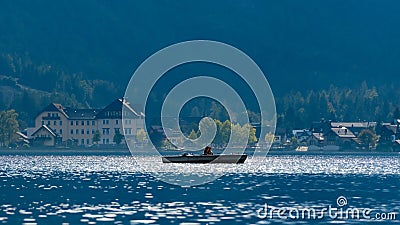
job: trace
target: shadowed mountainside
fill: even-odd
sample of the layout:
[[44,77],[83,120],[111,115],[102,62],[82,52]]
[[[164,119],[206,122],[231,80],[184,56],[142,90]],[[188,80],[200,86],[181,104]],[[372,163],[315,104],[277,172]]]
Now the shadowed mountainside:
[[[72,1],[63,0],[57,1],[44,0],[38,1],[17,1],[1,1],[0,6],[0,75],[10,77],[2,81],[16,79],[17,84],[36,90],[33,94],[25,89],[10,88],[10,83],[0,83],[2,98],[0,108],[16,108],[28,115],[52,101],[60,101],[73,106],[90,107],[100,107],[121,96],[131,75],[140,63],[157,50],[177,42],[196,39],[210,39],[228,43],[244,51],[256,61],[266,74],[276,97],[282,98],[289,93],[299,91],[305,95],[311,90],[317,91],[328,90],[331,84],[344,89],[359,88],[364,81],[380,90],[387,91],[386,86],[399,86],[400,62],[400,46],[397,42],[400,38],[400,18],[398,14],[400,3],[395,0],[378,1],[374,0],[359,1],[355,0],[321,1],[316,0],[296,1],[291,0],[275,1],[200,1],[120,1],[116,3],[102,0]],[[194,74],[213,73],[213,69],[193,67],[185,72]],[[32,101],[33,107],[18,106],[25,101]],[[166,79],[166,86],[173,86],[176,79]],[[390,111],[398,102],[398,98],[390,102]]]

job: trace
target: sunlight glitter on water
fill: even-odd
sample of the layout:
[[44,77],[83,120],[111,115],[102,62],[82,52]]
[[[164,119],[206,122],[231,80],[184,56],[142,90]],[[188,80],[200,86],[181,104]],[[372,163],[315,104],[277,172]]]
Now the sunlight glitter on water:
[[160,157],[144,157],[144,159],[140,159],[140,164],[137,163],[134,157],[128,156],[0,156],[0,166],[7,175],[11,175],[15,172],[20,172],[24,171],[48,173],[53,172],[131,172],[164,173],[187,174],[197,173],[205,176],[211,174],[217,174],[244,173],[248,174],[257,173],[279,173],[296,174],[300,173],[319,174],[323,173],[330,174],[400,174],[400,156],[353,156],[349,157],[345,156],[320,156],[313,155],[309,156],[272,156],[265,158],[255,158],[249,159],[245,164],[162,164]]
[[[160,158],[150,157],[140,160],[148,162],[139,164],[131,157],[127,156],[0,156],[0,177],[1,182],[0,222],[8,224],[21,224],[25,223],[50,224],[97,224],[101,223],[132,224],[262,224],[266,222],[281,222],[292,225],[296,222],[308,223],[308,221],[261,221],[256,217],[255,210],[266,202],[279,206],[295,205],[306,206],[318,206],[334,203],[338,193],[347,195],[351,204],[398,211],[400,203],[399,196],[400,156],[286,156],[270,156],[265,159],[251,159],[243,164],[213,164],[206,165],[162,164]],[[179,174],[185,175],[194,173],[206,177],[210,171],[226,175],[208,184],[189,188],[176,187],[159,181],[150,174],[174,175]],[[349,223],[359,223],[359,221],[345,221]],[[333,221],[324,221],[327,225]]]

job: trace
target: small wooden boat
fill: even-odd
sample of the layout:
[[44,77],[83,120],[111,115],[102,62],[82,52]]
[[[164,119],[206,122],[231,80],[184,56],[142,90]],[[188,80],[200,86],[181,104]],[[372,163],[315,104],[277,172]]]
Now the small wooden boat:
[[184,154],[180,156],[166,156],[162,157],[162,162],[165,163],[230,163],[234,163],[239,164],[244,163],[247,158],[247,154],[223,155],[196,155]]

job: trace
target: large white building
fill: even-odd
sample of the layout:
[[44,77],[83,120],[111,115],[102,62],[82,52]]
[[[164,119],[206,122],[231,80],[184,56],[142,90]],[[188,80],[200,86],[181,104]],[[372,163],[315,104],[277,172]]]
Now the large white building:
[[[73,145],[84,146],[89,146],[93,144],[93,137],[97,131],[100,133],[100,141],[97,143],[106,145],[115,144],[113,140],[115,135],[119,133],[125,136],[123,142],[126,140],[134,142],[137,133],[140,129],[144,129],[144,114],[136,112],[125,99],[117,99],[103,109],[76,109],[65,107],[60,104],[52,103],[43,109],[35,118],[35,131],[32,135],[33,143],[37,145],[56,146],[69,146]],[[122,113],[125,113],[123,121],[122,119]]]

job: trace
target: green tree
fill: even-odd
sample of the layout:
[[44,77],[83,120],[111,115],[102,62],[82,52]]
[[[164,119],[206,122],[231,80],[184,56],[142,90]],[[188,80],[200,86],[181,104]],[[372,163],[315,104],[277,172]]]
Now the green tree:
[[139,143],[143,144],[147,139],[147,135],[144,129],[139,129],[136,135],[136,138]]
[[[256,133],[256,129],[251,125],[250,124],[246,124],[243,126],[243,130],[244,129],[249,131],[248,142],[248,144],[255,144],[257,141]],[[243,133],[245,133],[244,131]]]
[[377,139],[378,139],[376,134],[371,130],[367,129],[364,129],[359,133],[358,138],[362,145],[369,149],[369,150],[373,147],[375,147]]
[[195,129],[192,129],[188,137],[189,139],[193,140],[197,139],[197,135],[195,131],[193,130]]
[[265,142],[269,143],[273,143],[275,138],[275,135],[273,133],[269,132],[265,135],[264,141],[265,139]]
[[224,146],[229,142],[229,140],[231,133],[231,129],[232,125],[230,121],[228,120],[226,120],[221,126],[219,132],[221,139],[221,145]]
[[213,143],[217,145],[222,145],[222,137],[221,132],[222,122],[218,120],[214,120],[215,124],[217,128],[216,134],[214,138]]
[[113,137],[113,142],[119,145],[122,141],[124,137],[120,132],[118,128],[117,130],[116,128],[115,133]]
[[0,146],[7,146],[16,141],[17,141],[18,136],[17,138],[16,132],[20,131],[19,130],[19,124],[17,119],[18,115],[15,111],[16,110],[10,110],[6,111],[1,111],[0,114]]
[[230,121],[225,121],[222,125],[219,136],[222,136],[222,144],[225,145],[228,143],[230,137],[230,141],[234,144],[253,144],[257,142],[256,133],[256,131],[254,127],[249,124],[246,124],[242,126],[239,124],[231,124]]
[[[220,126],[216,124],[222,122],[217,122],[217,120],[213,120],[210,118],[204,118],[200,121],[199,125],[199,129],[196,135],[196,137],[199,139],[195,141],[200,145],[205,146],[205,145],[209,145],[210,143],[211,142],[215,144],[217,142],[215,142],[217,137],[216,136],[218,132],[218,128]],[[214,129],[216,129],[215,134],[213,133]]]
[[246,142],[247,141],[246,132],[244,132],[243,127],[238,124],[232,124],[232,128],[231,126],[232,131],[231,142],[234,144],[242,144]]
[[177,148],[167,139],[163,139],[165,140],[162,140],[161,144],[161,148],[168,149],[173,149]]
[[291,143],[295,146],[297,147],[299,145],[299,141],[298,140],[294,135],[291,139]]
[[93,143],[98,144],[99,140],[100,142],[101,136],[100,131],[98,130],[96,130],[94,134],[92,139]]

